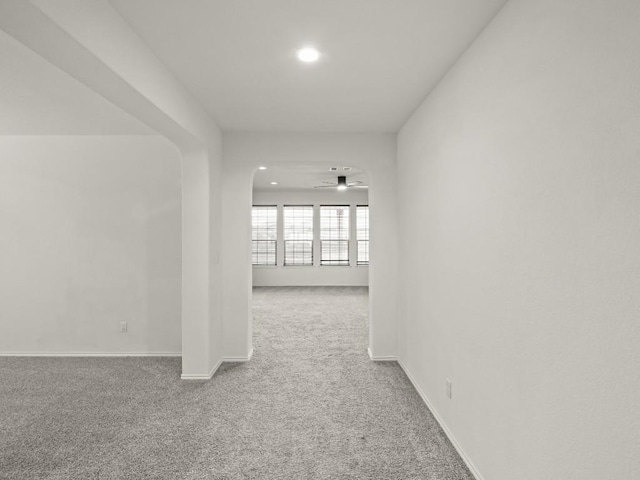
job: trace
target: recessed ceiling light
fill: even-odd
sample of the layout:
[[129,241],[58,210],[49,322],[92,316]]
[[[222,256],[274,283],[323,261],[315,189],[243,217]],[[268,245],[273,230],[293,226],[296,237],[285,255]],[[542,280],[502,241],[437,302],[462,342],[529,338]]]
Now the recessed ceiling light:
[[258,169],[261,170],[265,170],[268,168],[265,166],[259,166]]
[[276,185],[279,183],[277,182],[273,181],[269,183],[272,185]]
[[299,60],[306,63],[311,63],[317,61],[320,57],[320,52],[316,49],[312,47],[305,47],[297,50],[296,55]]

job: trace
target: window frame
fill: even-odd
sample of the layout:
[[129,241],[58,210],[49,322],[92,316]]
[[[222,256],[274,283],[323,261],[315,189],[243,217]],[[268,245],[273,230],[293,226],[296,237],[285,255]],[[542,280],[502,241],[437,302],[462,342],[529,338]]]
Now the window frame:
[[[252,243],[251,256],[251,262],[252,266],[261,267],[272,267],[277,266],[278,250],[278,226],[279,220],[278,209],[277,205],[252,205],[252,212],[251,239]],[[271,239],[263,240],[253,238],[254,234],[253,216],[253,212],[255,208],[264,208],[275,209],[275,230],[276,238],[272,240]],[[256,242],[263,243],[273,243],[273,263],[254,263],[253,256],[254,258],[254,245],[256,245]]]
[[[351,254],[350,250],[351,246],[351,204],[320,204],[318,212],[319,231],[320,253],[320,266],[343,267],[347,267],[351,266]],[[322,217],[323,208],[334,208],[337,207],[342,207],[347,213],[347,224],[346,228],[339,228],[339,232],[346,232],[348,238],[323,238]],[[342,260],[334,260],[330,259],[324,260],[323,255],[325,249],[323,248],[324,242],[333,242],[346,243],[346,259]],[[330,229],[331,231],[336,229]]]
[[[356,205],[356,266],[369,266],[370,262],[370,252],[369,248],[370,242],[370,212],[369,205]],[[366,208],[367,213],[366,224],[366,239],[359,239],[359,233],[362,229],[359,228],[359,217],[358,213],[360,208]],[[360,261],[360,242],[366,242],[367,248],[367,260]]]
[[[314,247],[315,239],[315,209],[313,204],[282,204],[282,211],[283,226],[282,230],[283,256],[282,265],[285,267],[314,267],[314,257],[315,251]],[[310,209],[311,213],[310,221],[311,221],[311,239],[287,239],[286,211],[291,208],[301,208]],[[310,247],[310,263],[287,263],[287,242],[309,243]],[[305,255],[306,251],[302,253]]]

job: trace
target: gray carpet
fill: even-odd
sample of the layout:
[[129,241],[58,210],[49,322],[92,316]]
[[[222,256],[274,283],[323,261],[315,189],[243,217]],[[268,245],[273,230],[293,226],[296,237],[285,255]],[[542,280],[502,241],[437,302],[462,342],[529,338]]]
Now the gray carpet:
[[366,288],[259,288],[254,291],[255,355],[250,363],[223,365],[210,382],[179,381],[180,359],[174,358],[0,358],[0,479],[411,479],[468,480],[472,477],[397,364],[372,362],[367,358]]

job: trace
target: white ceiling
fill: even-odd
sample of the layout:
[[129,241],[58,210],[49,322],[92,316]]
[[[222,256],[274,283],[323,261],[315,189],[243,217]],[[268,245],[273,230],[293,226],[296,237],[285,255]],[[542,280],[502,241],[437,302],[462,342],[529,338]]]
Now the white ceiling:
[[[338,175],[343,175],[347,177],[347,182],[361,181],[363,185],[367,185],[367,176],[363,171],[356,168],[352,168],[346,172],[343,167],[351,167],[347,165],[314,166],[297,165],[293,166],[268,166],[266,170],[259,170],[255,172],[253,190],[312,190],[315,186],[327,184],[325,182],[337,183],[337,179]],[[338,171],[330,171],[329,166],[338,167]],[[278,185],[271,185],[271,181],[276,181]],[[331,190],[330,188],[317,190]]]
[[5,33],[0,30],[0,135],[129,135],[154,133],[146,126],[29,49]]
[[[396,132],[426,95],[507,0],[188,0],[111,0],[112,4],[159,58],[190,91],[225,131]],[[315,45],[324,55],[317,64],[307,65],[296,62],[294,51],[303,45]]]

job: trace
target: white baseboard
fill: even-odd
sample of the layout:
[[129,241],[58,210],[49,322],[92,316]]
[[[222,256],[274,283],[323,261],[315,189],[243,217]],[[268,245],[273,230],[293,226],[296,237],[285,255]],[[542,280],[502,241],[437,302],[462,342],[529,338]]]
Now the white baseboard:
[[181,374],[181,380],[210,380],[213,376],[222,363],[224,359],[220,359],[217,363],[211,370],[208,374]]
[[253,348],[252,348],[247,356],[235,357],[231,356],[225,357],[223,357],[223,362],[246,362],[250,361],[252,357],[254,352]]
[[367,352],[369,356],[372,361],[398,361],[398,357],[396,356],[374,356],[370,348],[369,349],[368,347]]
[[182,352],[149,352],[145,353],[135,352],[120,352],[116,353],[108,352],[66,352],[62,353],[52,352],[18,352],[4,353],[0,352],[0,357],[182,357]]
[[480,473],[471,460],[459,444],[453,434],[446,425],[443,420],[439,415],[426,395],[418,385],[413,376],[400,359],[398,359],[398,363],[407,376],[414,387],[450,441],[476,480],[484,480],[484,477]]

